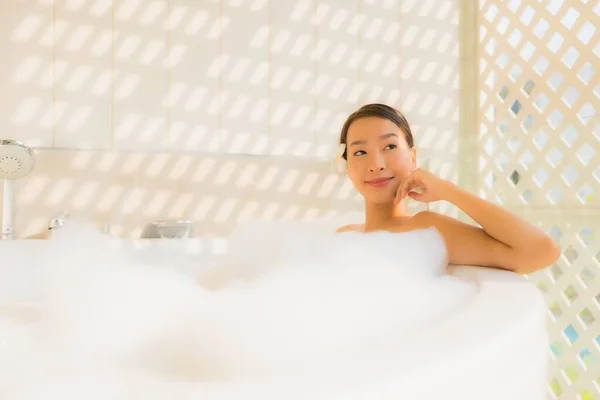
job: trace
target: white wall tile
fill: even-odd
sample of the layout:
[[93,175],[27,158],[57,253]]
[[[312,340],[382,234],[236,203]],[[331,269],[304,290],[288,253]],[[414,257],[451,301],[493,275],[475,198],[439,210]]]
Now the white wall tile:
[[56,34],[54,70],[55,74],[55,126],[55,145],[60,147],[101,149],[110,147],[111,143],[112,62],[112,0],[64,0],[56,2],[55,19],[55,30]]
[[303,156],[314,156],[316,147],[315,123],[316,109],[315,85],[316,77],[316,61],[313,56],[316,40],[316,29],[314,22],[316,7],[316,0],[301,0],[292,4],[285,2],[270,1],[271,38],[270,65],[271,116],[270,121],[271,143],[271,154],[289,154]]
[[442,154],[447,159],[457,154],[458,134],[458,74],[459,70],[458,47],[458,23],[457,19],[459,2],[454,0],[428,0],[421,3],[415,2],[404,3],[401,8],[399,41],[400,51],[400,64],[401,92],[399,106],[411,125],[417,146]]
[[360,53],[358,47],[358,35],[360,24],[358,12],[359,0],[318,0],[316,13],[317,35],[317,45],[315,51],[317,62],[316,96],[317,108],[316,126],[317,134],[317,155],[322,156],[333,156],[334,149],[343,123],[347,116],[358,107],[358,69]]
[[220,39],[219,0],[190,1],[186,0],[171,0],[168,25],[169,33],[169,137],[168,149],[179,151],[217,152],[219,148],[219,81],[220,77],[219,64],[219,45]]
[[52,90],[53,68],[53,1],[49,0],[44,1],[28,2],[13,0],[3,0],[0,4],[0,47],[2,54],[0,65],[0,138],[20,140],[31,146],[51,146],[53,142],[53,95]]
[[267,0],[222,0],[222,52],[221,65],[222,69],[221,86],[222,111],[221,115],[222,139],[220,151],[230,153],[266,154],[269,150],[269,76],[270,72],[269,61],[269,17]]
[[[331,199],[338,199],[340,208],[345,211],[358,211],[363,205],[347,189],[341,177],[329,174],[329,164],[306,158],[292,157],[251,157],[218,154],[184,155],[167,152],[146,153],[142,152],[67,150],[38,150],[37,166],[28,177],[19,182],[16,205],[17,213],[15,224],[16,237],[23,237],[47,234],[48,220],[59,211],[70,211],[71,220],[85,221],[101,229],[109,222],[112,234],[119,236],[138,237],[145,224],[157,219],[189,219],[193,221],[195,234],[205,236],[230,233],[238,223],[249,218],[288,219],[306,219],[312,212],[317,217],[331,211]],[[255,180],[257,184],[246,186],[248,180]]]
[[[0,137],[15,137],[35,146],[91,147],[92,151],[51,151],[52,157],[41,158],[33,174],[24,180],[18,194],[19,233],[45,228],[49,215],[64,208],[101,224],[110,218],[123,226],[117,234],[137,235],[144,223],[153,218],[193,218],[207,233],[223,223],[229,226],[245,216],[277,218],[311,213],[331,207],[361,207],[348,182],[326,174],[331,162],[317,163],[312,159],[292,160],[284,155],[315,155],[331,157],[344,119],[362,103],[380,101],[395,105],[408,116],[419,146],[434,156],[442,152],[451,163],[458,137],[456,120],[458,57],[457,1],[453,0],[429,0],[406,2],[387,0],[301,0],[297,2],[255,0],[61,0],[55,9],[53,0],[5,0],[0,7],[0,45],[4,55],[0,68]],[[107,96],[100,90],[101,72],[112,68],[111,88]],[[96,45],[111,28],[112,56],[108,56]],[[234,157],[231,153],[265,154],[270,152],[284,157]],[[181,152],[218,152],[214,156],[177,154]],[[112,22],[104,11],[109,3],[114,6]],[[89,116],[79,110],[89,105],[93,108]],[[111,145],[111,152],[93,151]],[[86,28],[101,34],[86,34]]]
[[169,6],[166,0],[121,0],[115,3],[114,20],[114,101],[113,144],[116,149],[156,150],[165,148],[167,139],[167,77],[166,58],[168,47],[167,22]]
[[397,107],[400,99],[400,48],[399,43],[401,6],[402,2],[390,0],[379,1],[369,0],[361,0],[359,6],[360,26],[358,44],[360,59],[358,68],[359,96],[359,104],[376,103],[383,103]]

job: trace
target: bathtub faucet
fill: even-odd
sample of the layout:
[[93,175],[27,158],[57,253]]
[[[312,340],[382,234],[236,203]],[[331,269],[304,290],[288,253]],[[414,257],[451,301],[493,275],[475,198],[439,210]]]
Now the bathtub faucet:
[[65,225],[68,218],[69,214],[68,212],[62,212],[53,217],[49,222],[49,226],[48,229],[50,230],[61,227]]

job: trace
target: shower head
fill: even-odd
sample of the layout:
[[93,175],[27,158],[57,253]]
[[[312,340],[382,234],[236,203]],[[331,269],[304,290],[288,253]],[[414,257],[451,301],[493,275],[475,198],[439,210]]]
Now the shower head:
[[13,222],[14,192],[15,180],[26,176],[32,169],[34,164],[35,156],[32,150],[19,141],[13,140],[0,140],[0,179],[4,179],[2,198],[2,228],[1,235],[2,239],[13,239]]
[[5,179],[12,180],[22,178],[28,174],[32,169],[34,164],[35,158],[34,152],[19,141],[13,140],[0,140],[0,179]]

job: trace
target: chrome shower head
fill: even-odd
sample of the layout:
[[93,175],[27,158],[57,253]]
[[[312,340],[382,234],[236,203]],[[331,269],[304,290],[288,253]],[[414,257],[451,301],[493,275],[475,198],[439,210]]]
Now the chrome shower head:
[[12,180],[22,178],[28,174],[33,168],[35,160],[35,155],[33,151],[22,143],[15,140],[0,140],[0,179],[5,179]]

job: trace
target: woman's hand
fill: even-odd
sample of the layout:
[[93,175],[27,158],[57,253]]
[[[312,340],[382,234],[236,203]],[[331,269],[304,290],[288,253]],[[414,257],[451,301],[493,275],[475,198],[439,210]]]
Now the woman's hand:
[[[449,182],[436,176],[430,172],[420,169],[416,169],[402,181],[398,189],[395,200],[395,204],[399,202],[407,196],[415,200],[427,203],[442,200],[444,199],[445,186],[449,184]],[[413,190],[418,190],[418,192],[414,192]]]
[[[445,239],[450,264],[467,265],[477,265],[507,269],[522,274],[529,274],[553,264],[561,256],[561,249],[548,234],[515,214],[500,206],[471,194],[450,182],[418,168],[405,178],[399,186],[396,196],[395,202],[399,202],[407,196],[413,199],[427,203],[442,200],[454,205],[472,219],[478,227],[435,212],[422,212],[414,216],[422,227],[435,226]],[[412,190],[419,190],[418,194]]]

